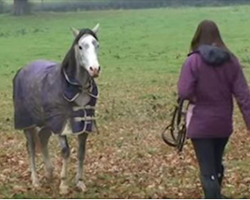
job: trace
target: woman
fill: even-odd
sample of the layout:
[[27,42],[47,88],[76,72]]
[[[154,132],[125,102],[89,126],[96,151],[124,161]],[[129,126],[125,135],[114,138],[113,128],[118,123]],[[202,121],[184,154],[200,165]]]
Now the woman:
[[190,52],[182,68],[178,84],[178,93],[180,98],[189,100],[190,104],[187,116],[187,137],[191,139],[200,168],[200,177],[205,197],[211,199],[218,198],[222,198],[221,193],[221,185],[224,174],[224,168],[222,162],[223,153],[229,138],[233,131],[232,123],[233,107],[233,95],[240,107],[242,113],[248,130],[250,130],[250,95],[247,83],[240,65],[237,59],[226,46],[221,38],[219,30],[216,24],[212,21],[205,20],[199,24],[191,43]]

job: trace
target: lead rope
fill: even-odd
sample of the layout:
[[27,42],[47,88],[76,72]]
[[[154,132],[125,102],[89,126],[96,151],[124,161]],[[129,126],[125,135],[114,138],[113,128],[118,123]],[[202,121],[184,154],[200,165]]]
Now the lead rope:
[[[176,148],[178,153],[182,152],[186,139],[186,125],[185,112],[183,112],[183,105],[185,100],[178,98],[177,103],[179,104],[175,105],[175,106],[172,119],[171,118],[171,123],[165,128],[161,135],[164,142],[169,145]],[[169,138],[170,135],[170,140]]]

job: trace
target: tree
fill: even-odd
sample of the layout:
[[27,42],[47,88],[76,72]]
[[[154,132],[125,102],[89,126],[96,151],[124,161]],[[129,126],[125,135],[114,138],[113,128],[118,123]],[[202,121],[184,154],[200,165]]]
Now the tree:
[[13,14],[17,16],[23,15],[25,14],[29,14],[30,12],[30,6],[28,0],[14,0],[14,9]]

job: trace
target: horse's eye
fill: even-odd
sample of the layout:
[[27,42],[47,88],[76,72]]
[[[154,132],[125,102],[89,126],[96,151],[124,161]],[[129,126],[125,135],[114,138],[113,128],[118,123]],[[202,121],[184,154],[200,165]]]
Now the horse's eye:
[[82,46],[79,46],[79,49],[82,50]]

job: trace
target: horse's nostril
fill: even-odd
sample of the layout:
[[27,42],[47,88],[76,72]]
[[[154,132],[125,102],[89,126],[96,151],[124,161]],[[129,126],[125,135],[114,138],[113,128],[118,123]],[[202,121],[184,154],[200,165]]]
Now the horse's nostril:
[[90,71],[93,71],[93,69],[94,68],[90,67]]
[[101,67],[99,65],[98,72],[102,71],[101,70]]

